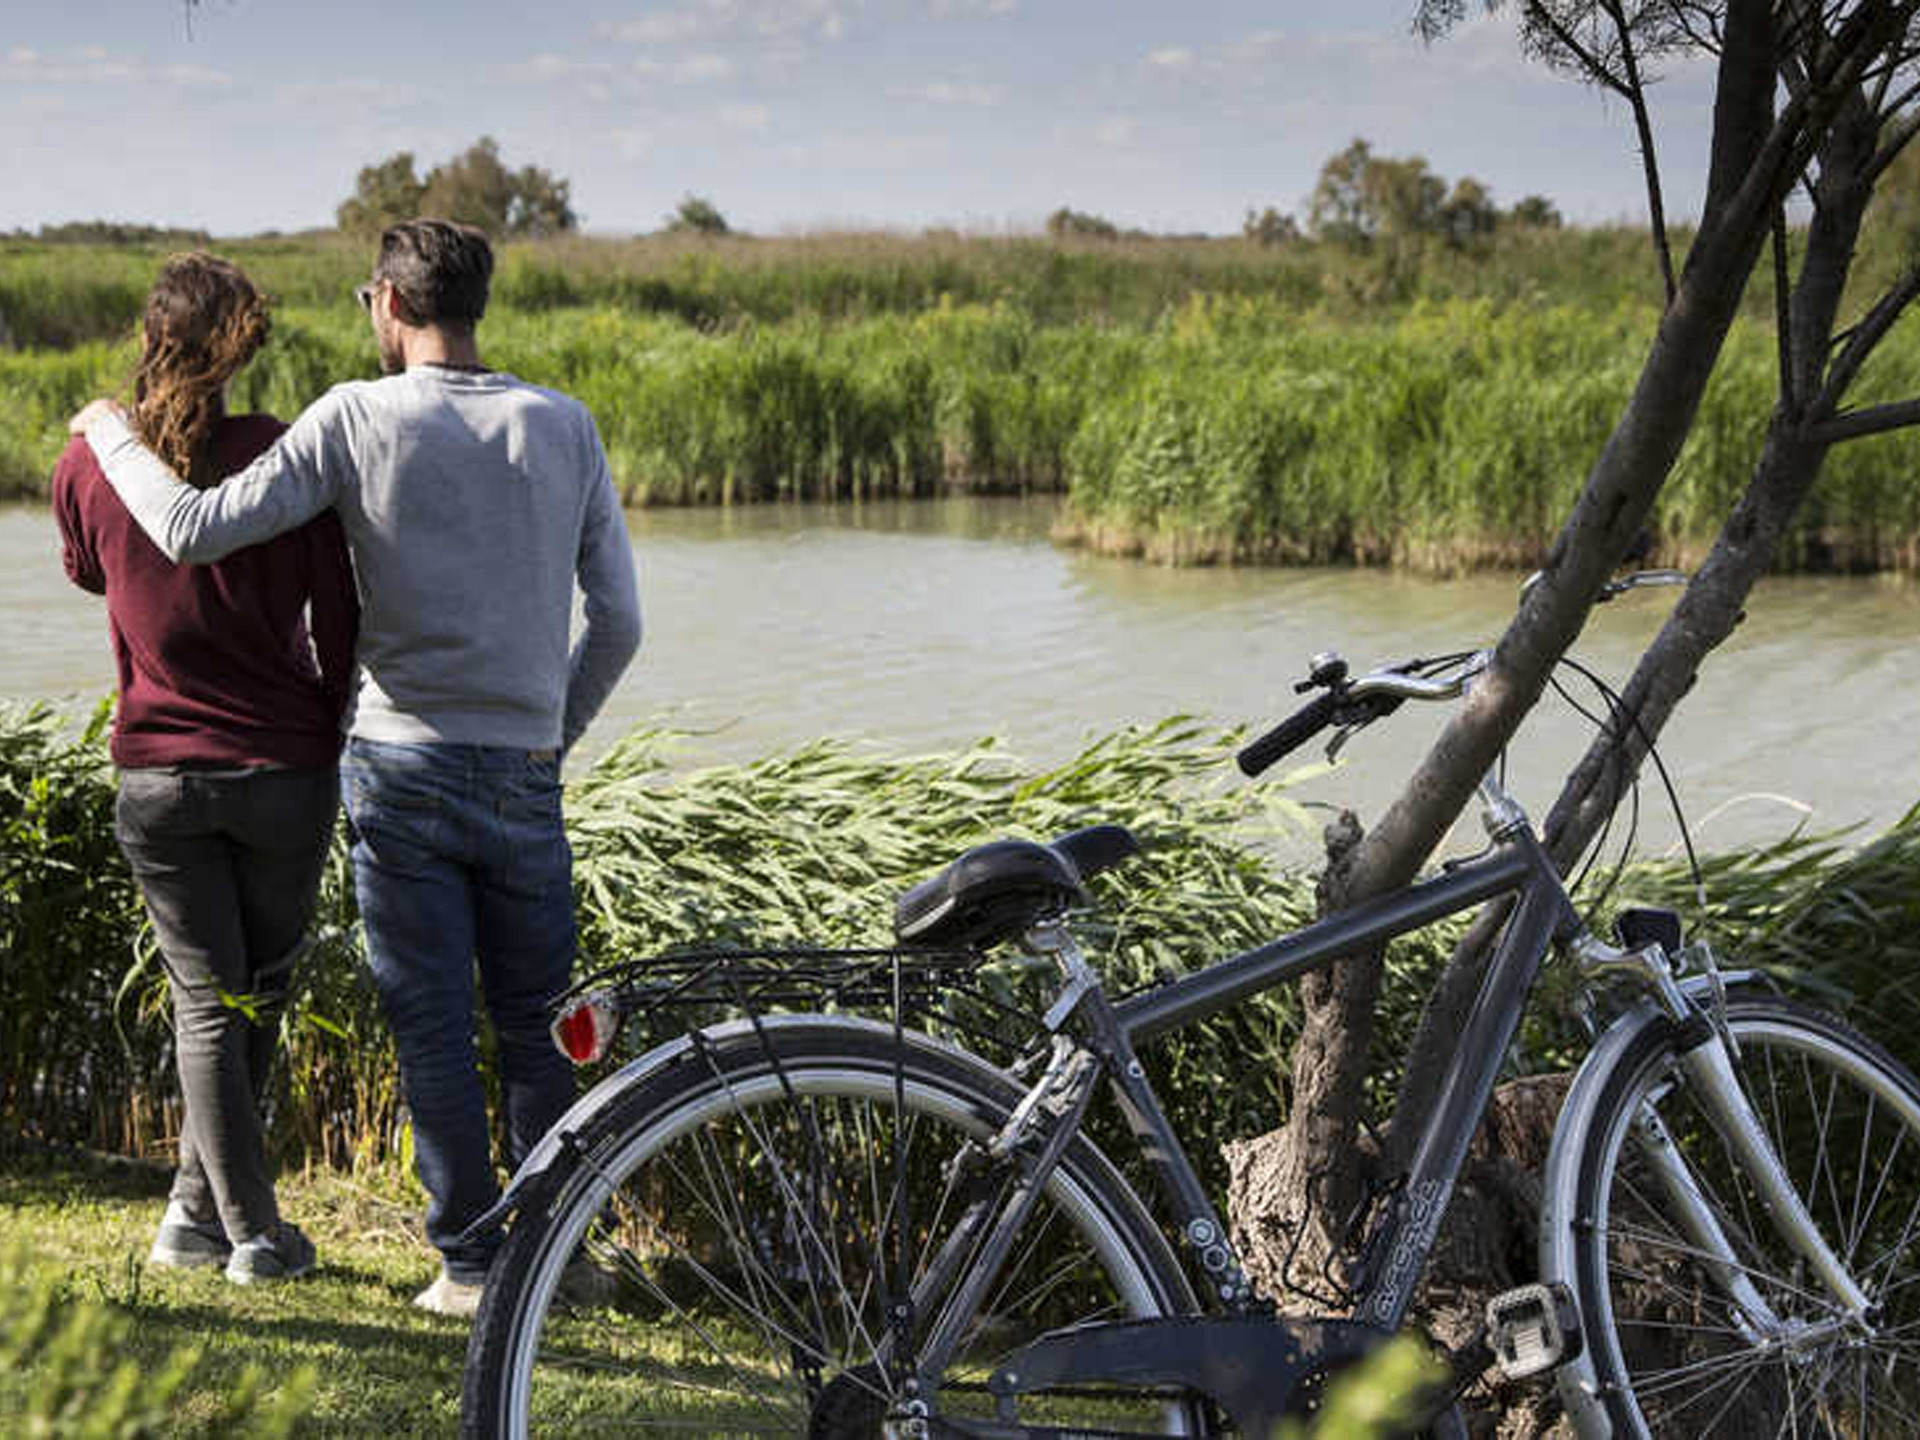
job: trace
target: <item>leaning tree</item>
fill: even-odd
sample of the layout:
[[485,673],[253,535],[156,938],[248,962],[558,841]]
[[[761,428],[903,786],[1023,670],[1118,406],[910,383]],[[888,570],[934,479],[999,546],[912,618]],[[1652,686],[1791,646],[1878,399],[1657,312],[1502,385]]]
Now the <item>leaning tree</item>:
[[[1779,357],[1778,392],[1757,465],[1712,548],[1622,694],[1622,706],[1573,772],[1543,827],[1554,859],[1567,871],[1599,832],[1708,655],[1735,627],[1745,599],[1833,445],[1920,421],[1920,400],[1851,408],[1848,399],[1865,364],[1920,290],[1920,264],[1911,264],[1867,304],[1848,301],[1857,243],[1874,187],[1920,126],[1915,0],[1520,0],[1484,0],[1487,11],[1516,10],[1520,42],[1538,59],[1620,97],[1632,118],[1643,162],[1653,251],[1666,301],[1637,382],[1542,567],[1480,677],[1399,796],[1368,832],[1349,822],[1330,835],[1323,899],[1346,904],[1408,882],[1431,854],[1543,690],[1614,569],[1637,539],[1676,460],[1754,270],[1771,251]],[[1250,1268],[1273,1288],[1288,1262],[1315,1270],[1339,1247],[1338,1220],[1404,1168],[1504,913],[1483,914],[1446,966],[1422,1020],[1378,1154],[1358,1146],[1374,1005],[1381,989],[1382,956],[1351,956],[1303,984],[1303,1028],[1291,1054],[1289,1115],[1282,1128],[1236,1151],[1231,1209]],[[1712,132],[1700,223],[1677,269],[1654,141],[1650,86],[1663,64],[1701,55],[1716,67]],[[1464,18],[1468,0],[1421,0],[1415,29],[1437,39]],[[1787,221],[1797,191],[1809,209],[1804,229]]]

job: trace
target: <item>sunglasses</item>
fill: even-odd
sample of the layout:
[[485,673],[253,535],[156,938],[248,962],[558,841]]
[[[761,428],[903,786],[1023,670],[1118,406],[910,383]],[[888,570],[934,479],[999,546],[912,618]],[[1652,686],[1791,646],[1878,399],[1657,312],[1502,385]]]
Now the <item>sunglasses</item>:
[[376,279],[355,287],[353,294],[363,310],[371,310],[373,302],[380,286],[386,282]]

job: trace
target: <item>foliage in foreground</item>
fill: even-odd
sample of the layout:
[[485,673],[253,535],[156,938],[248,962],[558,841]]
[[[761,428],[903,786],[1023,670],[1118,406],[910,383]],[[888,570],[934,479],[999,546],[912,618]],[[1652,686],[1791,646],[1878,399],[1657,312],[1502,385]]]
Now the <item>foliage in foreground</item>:
[[[409,1298],[437,1271],[438,1259],[419,1232],[420,1195],[394,1170],[352,1179],[326,1171],[281,1174],[277,1190],[282,1209],[316,1240],[320,1265],[310,1277],[286,1286],[235,1286],[217,1269],[173,1270],[144,1263],[171,1178],[164,1167],[37,1145],[10,1146],[0,1140],[0,1271],[0,1334],[15,1336],[50,1294],[52,1323],[30,1355],[11,1347],[0,1370],[0,1432],[32,1435],[16,1418],[49,1407],[43,1400],[69,1375],[67,1415],[98,1413],[92,1399],[125,1364],[139,1372],[132,1412],[143,1413],[157,1404],[149,1392],[162,1378],[188,1371],[166,1399],[165,1421],[150,1431],[183,1440],[286,1433],[277,1417],[292,1416],[292,1434],[303,1436],[442,1436],[456,1433],[466,1325],[412,1308]],[[60,1360],[54,1339],[67,1328],[84,1329],[97,1347],[77,1361]],[[51,1429],[48,1436],[123,1434],[96,1426],[91,1430]]]
[[46,1440],[142,1440],[178,1431],[177,1404],[190,1395],[196,1397],[196,1408],[208,1414],[207,1432],[255,1440],[277,1440],[291,1433],[315,1386],[315,1368],[304,1364],[273,1384],[257,1365],[248,1365],[234,1382],[210,1399],[199,1350],[191,1345],[169,1351],[159,1362],[143,1365],[127,1357],[127,1341],[134,1322],[124,1309],[105,1299],[76,1295],[65,1278],[50,1270],[33,1268],[17,1235],[0,1247],[0,1372],[29,1376],[23,1401],[10,1417],[12,1434]]
[[[453,1434],[457,1422],[466,1326],[410,1308],[406,1300],[435,1261],[421,1239],[398,1232],[395,1208],[329,1176],[282,1178],[281,1200],[318,1241],[321,1265],[312,1276],[288,1287],[233,1287],[214,1272],[148,1270],[138,1260],[163,1205],[165,1176],[85,1159],[44,1155],[9,1158],[0,1175],[0,1413],[11,1422],[7,1434],[56,1440],[125,1440],[159,1434],[265,1440],[290,1433],[321,1436]],[[1418,1346],[1397,1343],[1341,1379],[1309,1434],[1317,1440],[1374,1440],[1405,1414],[1432,1365]]]

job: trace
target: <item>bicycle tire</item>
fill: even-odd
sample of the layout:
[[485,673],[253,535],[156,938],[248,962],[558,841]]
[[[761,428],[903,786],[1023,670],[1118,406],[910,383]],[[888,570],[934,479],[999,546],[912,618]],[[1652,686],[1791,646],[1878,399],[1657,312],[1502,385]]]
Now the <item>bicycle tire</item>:
[[[1671,1026],[1651,1026],[1627,1049],[1602,1090],[1580,1165],[1574,1243],[1582,1324],[1607,1417],[1616,1436],[1742,1437],[1772,1435],[1848,1437],[1920,1436],[1920,1085],[1896,1058],[1830,1015],[1781,999],[1741,999],[1726,1007],[1741,1084],[1822,1234],[1881,1311],[1866,1328],[1846,1326],[1838,1303],[1765,1219],[1750,1180],[1688,1089]],[[1756,1328],[1665,1204],[1648,1158],[1660,1141],[1635,1134],[1643,1105],[1651,1105],[1735,1251],[1733,1274],[1747,1278],[1781,1324],[1769,1333]]]
[[[909,1214],[921,1263],[936,1249],[947,1213],[922,1203],[943,1187],[933,1176],[966,1138],[985,1140],[1003,1125],[1021,1091],[989,1064],[954,1047],[882,1025],[835,1017],[781,1017],[762,1028],[716,1033],[603,1109],[556,1164],[546,1201],[522,1210],[495,1264],[469,1345],[462,1424],[469,1436],[519,1437],[596,1428],[800,1435],[875,1435],[893,1383],[874,1359],[886,1322],[877,1312],[901,1212]],[[1085,1138],[1076,1136],[969,1339],[932,1402],[941,1413],[993,1414],[983,1383],[996,1358],[1043,1331],[1088,1318],[1187,1313],[1196,1307],[1187,1276],[1123,1177]],[[1165,1433],[1207,1433],[1204,1407],[1194,1400],[1080,1396],[1020,1403],[1024,1423],[1088,1423]],[[563,1275],[581,1252],[617,1283],[615,1303],[562,1313]],[[909,1206],[893,1201],[895,1163],[907,1168]],[[904,1094],[907,1123],[895,1125],[895,1093]]]

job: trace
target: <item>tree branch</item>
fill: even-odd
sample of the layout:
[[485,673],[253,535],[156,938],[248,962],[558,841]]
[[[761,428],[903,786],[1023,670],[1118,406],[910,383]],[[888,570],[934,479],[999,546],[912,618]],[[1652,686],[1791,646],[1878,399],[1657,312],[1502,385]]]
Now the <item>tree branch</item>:
[[1528,0],[1525,9],[1528,18],[1545,30],[1575,59],[1590,81],[1630,102],[1632,98],[1622,78],[1614,74],[1597,52],[1588,47],[1550,11],[1537,0]]
[[1778,344],[1779,404],[1788,415],[1797,418],[1800,413],[1796,398],[1798,390],[1794,360],[1791,286],[1787,253],[1788,239],[1784,205],[1776,208],[1772,235],[1777,339]]
[[1883,433],[1920,424],[1920,399],[1909,399],[1839,413],[1831,418],[1804,427],[1807,437],[1815,443],[1829,445],[1852,439]]
[[[1865,170],[1864,177],[1868,184],[1875,184],[1881,175],[1899,156],[1920,130],[1920,111],[1909,111],[1895,122],[1883,127],[1880,146]],[[1916,97],[1920,97],[1920,82],[1903,91],[1891,109],[1881,109],[1881,114],[1897,114],[1899,110],[1910,105]]]
[[1671,306],[1677,294],[1671,246],[1664,214],[1664,202],[1650,117],[1631,34],[1624,12],[1616,0],[1607,0],[1603,7],[1615,23],[1627,85],[1625,92],[1632,113],[1640,147],[1649,207],[1649,221],[1663,282],[1666,304]]
[[1823,418],[1833,415],[1862,367],[1902,314],[1920,295],[1920,263],[1916,263],[1876,302],[1865,317],[1849,331],[1843,349],[1830,367],[1820,394],[1809,412]]

